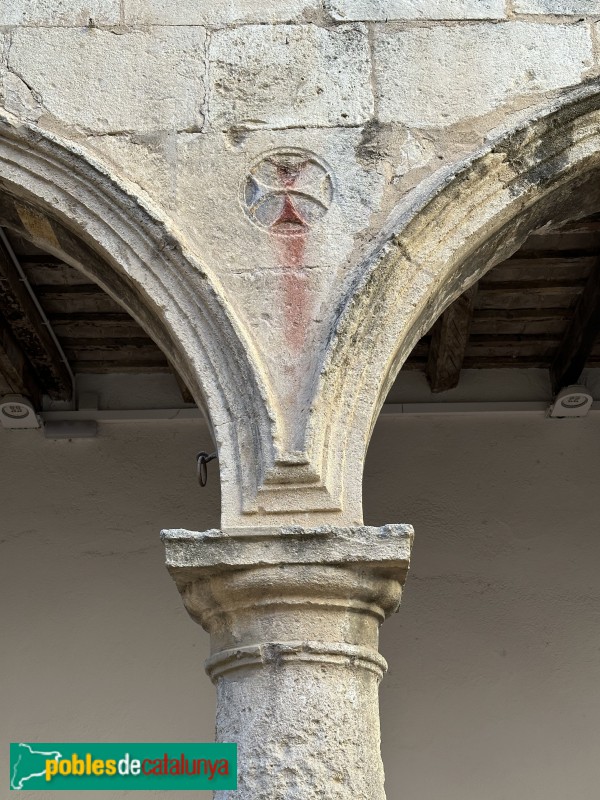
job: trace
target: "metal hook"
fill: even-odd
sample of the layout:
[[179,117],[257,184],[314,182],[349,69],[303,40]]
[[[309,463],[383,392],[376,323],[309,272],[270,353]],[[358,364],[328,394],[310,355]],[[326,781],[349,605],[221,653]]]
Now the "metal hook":
[[197,473],[198,481],[201,487],[206,487],[208,475],[207,468],[207,463],[217,458],[217,452],[210,454],[204,451],[202,451],[197,454]]

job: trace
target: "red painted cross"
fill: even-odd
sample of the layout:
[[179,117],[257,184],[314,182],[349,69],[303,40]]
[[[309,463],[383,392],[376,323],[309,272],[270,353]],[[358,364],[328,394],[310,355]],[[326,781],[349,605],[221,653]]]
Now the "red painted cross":
[[244,189],[244,200],[248,216],[269,234],[280,268],[284,271],[283,284],[283,297],[285,309],[285,333],[288,344],[295,350],[301,349],[304,344],[310,316],[310,295],[305,264],[306,247],[311,226],[326,214],[332,200],[333,189],[329,169],[312,154],[305,151],[283,150],[270,154],[255,166],[248,177]]

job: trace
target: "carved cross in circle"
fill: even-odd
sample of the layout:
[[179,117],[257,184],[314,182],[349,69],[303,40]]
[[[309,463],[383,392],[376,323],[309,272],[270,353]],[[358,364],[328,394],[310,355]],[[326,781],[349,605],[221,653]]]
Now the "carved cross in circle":
[[333,198],[333,186],[330,169],[316,156],[308,151],[296,149],[281,149],[266,155],[251,169],[242,186],[242,201],[247,215],[255,224],[275,235],[284,236],[306,235],[308,229],[327,213]]

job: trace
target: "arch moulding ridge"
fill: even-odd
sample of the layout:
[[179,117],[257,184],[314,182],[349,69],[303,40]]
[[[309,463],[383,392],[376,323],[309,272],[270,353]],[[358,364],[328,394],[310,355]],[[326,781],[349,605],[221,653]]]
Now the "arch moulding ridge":
[[263,479],[264,465],[273,461],[274,417],[269,407],[267,387],[258,360],[226,301],[217,280],[185,248],[182,237],[136,189],[115,176],[82,149],[32,125],[15,125],[11,117],[0,111],[0,195],[4,198],[0,209],[0,224],[17,230],[46,251],[58,256],[85,273],[126,309],[151,336],[185,380],[200,407],[207,413],[219,451],[222,485],[222,526],[238,526],[244,508],[251,504]]
[[[597,83],[566,92],[559,100],[521,120],[517,126],[490,139],[484,147],[467,160],[423,183],[395,210],[375,246],[361,264],[337,312],[334,329],[318,383],[307,435],[308,447],[333,496],[338,497],[349,524],[362,522],[362,472],[366,451],[377,416],[393,382],[413,347],[450,303],[492,267],[514,253],[532,231],[551,221],[555,223],[600,210],[600,89]],[[572,200],[575,189],[579,191],[575,208]]]

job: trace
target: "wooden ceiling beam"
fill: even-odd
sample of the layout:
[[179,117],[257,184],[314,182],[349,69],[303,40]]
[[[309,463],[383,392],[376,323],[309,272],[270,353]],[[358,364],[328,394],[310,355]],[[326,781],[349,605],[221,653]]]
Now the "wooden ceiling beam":
[[432,392],[440,392],[455,388],[458,384],[468,342],[477,288],[477,283],[464,292],[454,303],[447,308],[433,327],[428,359],[426,373]]
[[22,280],[17,269],[3,243],[0,240],[0,313],[8,326],[15,341],[30,364],[40,386],[54,399],[67,400],[71,398],[72,386],[70,374],[62,355],[32,298]]
[[24,395],[30,399],[36,409],[41,409],[42,390],[28,360],[24,354],[8,328],[0,321],[0,396],[8,394],[17,394]]
[[600,332],[600,258],[596,263],[578,300],[568,327],[557,350],[550,368],[550,376],[553,390],[556,394],[562,388],[578,381],[592,350],[594,343]]

